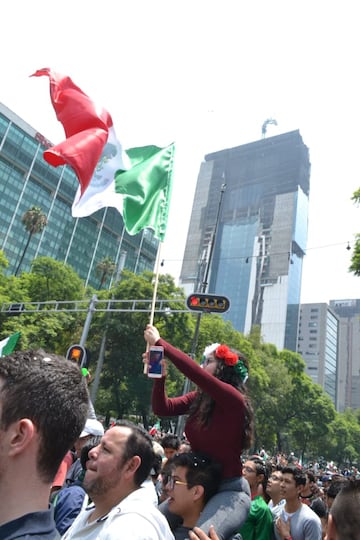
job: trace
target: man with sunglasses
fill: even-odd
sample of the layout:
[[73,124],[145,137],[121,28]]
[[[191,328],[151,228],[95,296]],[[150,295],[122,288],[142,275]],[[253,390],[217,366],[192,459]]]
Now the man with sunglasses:
[[254,456],[247,460],[243,466],[243,474],[249,484],[251,492],[251,505],[249,514],[244,524],[239,531],[244,540],[272,540],[273,534],[273,521],[272,514],[265,500],[261,494],[261,489],[266,482],[267,476],[266,466],[261,458]]
[[173,532],[176,540],[189,540],[188,535],[197,522],[201,513],[207,502],[218,490],[221,480],[221,466],[205,455],[198,453],[189,452],[177,454],[171,459],[172,471],[167,480],[166,489],[168,496],[168,506],[170,511],[182,518],[182,525],[178,526]]

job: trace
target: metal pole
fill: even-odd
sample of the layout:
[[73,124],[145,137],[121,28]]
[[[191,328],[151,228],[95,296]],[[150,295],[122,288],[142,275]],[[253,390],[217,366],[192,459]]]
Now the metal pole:
[[[220,217],[223,198],[224,193],[226,189],[226,184],[222,183],[220,190],[220,196],[216,218],[215,224],[211,240],[209,255],[207,259],[204,275],[199,292],[203,293],[207,293],[208,280],[216,239]],[[197,318],[190,355],[193,360],[195,360],[195,356],[199,333],[200,327],[201,317],[203,313],[199,311]],[[179,416],[178,418],[176,430],[176,435],[181,438],[183,434],[185,422],[185,416]],[[184,395],[190,391],[190,387],[191,381],[186,378],[184,383],[183,394]]]
[[83,329],[81,338],[79,343],[81,346],[85,346],[85,345],[87,338],[93,313],[95,311],[95,307],[96,303],[98,300],[97,296],[94,294],[90,302],[88,310],[87,315]]
[[[110,312],[106,312],[105,319],[105,327],[100,347],[96,370],[90,393],[91,399],[93,403],[95,403],[100,382],[100,378],[103,366],[106,347],[107,333],[107,329]],[[126,251],[121,251],[116,275],[115,284],[116,285],[120,278],[121,273],[125,266],[125,262],[127,253]],[[114,299],[114,295],[112,295],[112,299]]]

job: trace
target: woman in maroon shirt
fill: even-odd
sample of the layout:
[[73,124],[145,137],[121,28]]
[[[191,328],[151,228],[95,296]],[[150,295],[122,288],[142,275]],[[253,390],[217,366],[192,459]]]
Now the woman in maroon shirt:
[[153,325],[147,325],[144,336],[149,345],[159,345],[164,347],[164,354],[187,378],[197,385],[196,390],[175,398],[168,398],[165,391],[165,376],[154,381],[152,400],[153,412],[159,416],[167,416],[188,415],[185,427],[185,434],[191,445],[192,451],[205,453],[221,464],[223,469],[223,480],[219,492],[208,502],[197,524],[208,534],[210,524],[214,525],[220,539],[225,540],[241,527],[247,516],[250,506],[250,490],[247,482],[242,476],[241,453],[251,446],[253,431],[253,412],[246,390],[245,384],[248,374],[247,360],[239,353],[231,350],[225,345],[214,344],[205,349],[203,365],[199,365],[187,355],[160,338],[158,330]]

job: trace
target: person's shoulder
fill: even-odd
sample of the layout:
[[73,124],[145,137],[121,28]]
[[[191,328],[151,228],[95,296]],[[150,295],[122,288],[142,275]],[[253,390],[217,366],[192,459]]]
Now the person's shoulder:
[[263,496],[259,495],[256,495],[252,501],[252,503],[251,504],[256,506],[270,511],[270,509],[268,505],[264,499]]
[[108,523],[104,525],[104,539],[109,540],[114,539],[119,537],[119,531],[121,531],[121,536],[130,540],[157,540],[161,538],[164,540],[174,540],[174,537],[170,529],[167,521],[164,515],[152,504],[147,504],[143,505],[130,503],[123,505],[120,503],[112,512],[108,519]]
[[300,512],[301,516],[307,519],[308,520],[315,521],[321,523],[321,521],[319,517],[307,504],[301,503]]
[[60,535],[56,529],[55,526],[52,509],[44,511],[31,512],[4,524],[0,526],[0,538],[3,540],[9,539],[26,540],[29,538],[41,538],[45,540],[56,540],[60,539]]

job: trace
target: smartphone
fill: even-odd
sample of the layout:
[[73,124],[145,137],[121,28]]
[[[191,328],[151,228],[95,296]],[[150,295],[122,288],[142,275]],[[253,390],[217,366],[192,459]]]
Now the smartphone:
[[149,350],[149,362],[147,372],[148,377],[153,378],[161,378],[163,375],[163,365],[162,361],[164,357],[164,348],[161,346],[151,346]]

